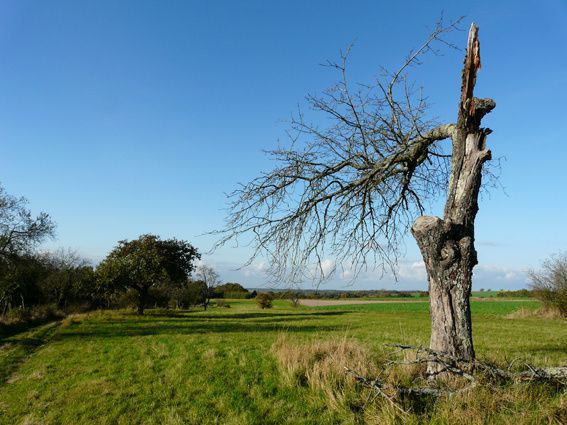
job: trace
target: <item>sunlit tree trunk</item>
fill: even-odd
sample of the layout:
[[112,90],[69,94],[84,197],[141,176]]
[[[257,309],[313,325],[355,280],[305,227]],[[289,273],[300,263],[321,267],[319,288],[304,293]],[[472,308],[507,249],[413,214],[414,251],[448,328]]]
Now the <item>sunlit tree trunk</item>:
[[[431,329],[430,349],[444,352],[467,361],[474,361],[475,354],[473,344],[470,305],[469,299],[471,292],[473,267],[477,264],[477,255],[474,246],[474,222],[478,207],[478,198],[483,163],[491,158],[491,152],[486,147],[486,137],[492,130],[479,127],[482,117],[496,106],[492,99],[478,99],[473,97],[476,73],[480,67],[480,57],[477,27],[473,24],[470,29],[463,73],[458,120],[452,135],[452,167],[447,199],[443,218],[424,216],[418,218],[411,229],[422,253],[428,276],[430,297]],[[430,364],[428,370],[430,374],[438,373],[438,365]]]

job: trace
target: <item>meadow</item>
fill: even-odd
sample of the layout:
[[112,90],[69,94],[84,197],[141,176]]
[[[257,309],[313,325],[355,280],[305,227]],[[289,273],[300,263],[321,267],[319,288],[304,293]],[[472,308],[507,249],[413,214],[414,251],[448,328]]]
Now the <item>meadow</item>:
[[[405,413],[401,413],[341,372],[343,366],[358,367],[361,372],[372,373],[393,352],[385,343],[398,343],[427,346],[430,326],[427,302],[374,304],[316,307],[292,307],[287,301],[277,300],[272,309],[260,310],[251,300],[229,300],[230,308],[184,311],[149,310],[144,317],[128,311],[103,311],[74,316],[5,338],[0,343],[0,424],[229,424],[452,423],[567,423],[567,405],[564,388],[530,383],[486,387],[448,399],[433,400]],[[521,367],[526,363],[541,366],[567,365],[567,327],[564,320],[514,313],[521,309],[525,312],[537,309],[540,303],[532,300],[472,301],[474,336],[478,358],[504,366]],[[374,366],[364,367],[361,362],[374,362]]]

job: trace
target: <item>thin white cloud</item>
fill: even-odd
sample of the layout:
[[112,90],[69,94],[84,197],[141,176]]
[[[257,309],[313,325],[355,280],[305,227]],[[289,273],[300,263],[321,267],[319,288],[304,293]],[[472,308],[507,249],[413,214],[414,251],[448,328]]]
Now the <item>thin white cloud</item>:
[[268,268],[268,264],[265,262],[255,262],[242,269],[242,273],[247,277],[263,277],[265,274]]
[[335,267],[335,263],[333,260],[329,259],[325,259],[321,262],[320,269],[325,276],[329,275],[330,273],[334,271]]
[[401,263],[398,267],[398,278],[401,280],[407,280],[417,282],[423,282],[427,280],[427,276],[425,268],[425,265],[423,261],[416,261],[409,263]]
[[494,278],[498,280],[514,280],[526,274],[523,271],[503,266],[495,265],[489,265],[481,264],[476,267],[474,271],[478,272],[480,274],[489,274]]
[[[337,264],[330,258],[325,258],[321,265],[324,272],[329,273],[336,267],[337,273],[330,279],[322,284],[321,288],[350,290],[365,289],[425,290],[427,286],[427,277],[423,261],[419,260],[400,262],[397,269],[397,282],[391,273],[383,273],[380,269],[363,271],[354,279],[354,270],[351,265]],[[519,289],[526,288],[528,284],[527,276],[524,270],[507,266],[481,263],[473,269],[473,287],[476,291],[481,288],[490,289]],[[238,282],[247,287],[269,287],[269,264],[265,261],[257,261],[246,267],[240,268],[241,264],[222,262],[211,264],[207,260],[207,264],[212,266],[222,275],[223,280]],[[307,280],[297,285],[307,289],[312,288],[320,282]],[[282,288],[286,286],[286,282],[280,282]]]

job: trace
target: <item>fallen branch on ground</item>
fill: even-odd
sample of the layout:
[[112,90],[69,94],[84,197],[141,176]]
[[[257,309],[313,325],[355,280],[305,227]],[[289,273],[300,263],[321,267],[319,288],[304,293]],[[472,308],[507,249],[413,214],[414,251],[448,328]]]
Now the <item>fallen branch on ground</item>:
[[[562,385],[567,385],[567,366],[544,368],[539,368],[526,363],[527,370],[515,373],[497,367],[491,364],[475,360],[472,362],[467,361],[443,352],[436,351],[425,347],[397,344],[385,344],[388,346],[397,348],[401,351],[411,350],[416,352],[416,360],[401,362],[392,362],[395,364],[403,364],[436,363],[444,368],[438,373],[449,372],[461,376],[472,382],[476,380],[471,372],[474,370],[484,372],[490,377],[516,382],[541,380],[542,381],[548,381]],[[420,354],[426,354],[426,356],[419,357]]]
[[451,396],[458,393],[470,390],[476,386],[476,381],[465,387],[455,390],[426,387],[405,387],[389,385],[377,379],[370,379],[359,375],[353,370],[345,367],[345,372],[353,377],[357,382],[366,387],[374,389],[383,394],[384,390],[393,392],[397,395],[411,395],[432,396],[436,397],[443,396]]
[[469,384],[455,389],[434,387],[430,386],[433,381],[429,380],[428,385],[421,387],[405,387],[388,384],[381,378],[370,378],[362,376],[353,369],[345,367],[345,373],[353,377],[360,385],[374,390],[376,394],[384,398],[398,410],[404,414],[410,414],[397,403],[396,399],[407,396],[444,397],[450,397],[470,390],[480,385],[480,377],[513,383],[537,381],[550,383],[561,386],[567,386],[567,366],[544,368],[539,368],[532,365],[526,364],[527,370],[519,372],[513,372],[499,368],[494,365],[476,360],[472,362],[467,361],[443,352],[436,351],[425,347],[396,344],[385,344],[388,346],[396,348],[400,351],[415,351],[415,359],[402,361],[392,360],[386,363],[384,370],[390,367],[401,365],[410,365],[434,363],[441,366],[436,374],[445,374],[465,379]]

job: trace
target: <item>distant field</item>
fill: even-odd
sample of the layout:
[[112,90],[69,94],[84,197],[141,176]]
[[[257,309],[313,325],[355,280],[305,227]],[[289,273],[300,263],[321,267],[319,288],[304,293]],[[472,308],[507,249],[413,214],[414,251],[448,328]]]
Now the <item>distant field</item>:
[[[400,297],[374,298],[372,297],[367,297],[363,298],[328,299],[300,299],[299,303],[304,306],[310,307],[333,306],[355,305],[368,304],[401,303],[428,303],[428,298],[422,297],[410,297],[406,298]],[[493,298],[492,296],[480,297],[472,296],[471,301],[481,301],[513,302],[515,303],[522,302],[535,303],[535,300],[528,298],[519,299],[499,298]]]
[[472,291],[472,297],[479,298],[484,298],[495,297],[498,295],[498,291],[486,290],[488,291]]
[[[319,424],[352,423],[361,412],[342,413],[329,408],[329,401],[323,392],[307,386],[286,384],[271,347],[282,334],[291,342],[299,344],[345,337],[380,355],[385,352],[384,343],[429,344],[428,303],[383,303],[292,308],[287,301],[275,301],[273,309],[260,311],[251,300],[232,300],[230,309],[213,308],[208,311],[166,312],[151,311],[143,318],[127,312],[100,312],[65,320],[62,324],[45,326],[0,341],[0,423],[5,424],[256,424]],[[521,308],[536,309],[540,304],[535,301],[496,301],[490,302],[472,301],[474,332],[477,353],[481,358],[503,363],[515,358],[516,364],[530,363],[541,366],[567,364],[567,327],[563,321],[532,317],[509,319],[507,315]],[[531,398],[517,402],[507,396],[505,408],[494,407],[480,423],[537,423],[537,417],[561,418],[562,407],[567,409],[560,396],[549,395],[543,389]],[[448,423],[439,412],[437,423]],[[424,419],[416,415],[414,424]]]
[[389,303],[398,303],[402,302],[403,303],[428,302],[427,298],[419,299],[408,298],[404,299],[403,298],[381,299],[368,299],[365,298],[361,299],[300,299],[299,303],[304,306],[311,307],[327,306],[342,305],[340,306],[349,305],[372,304]]

